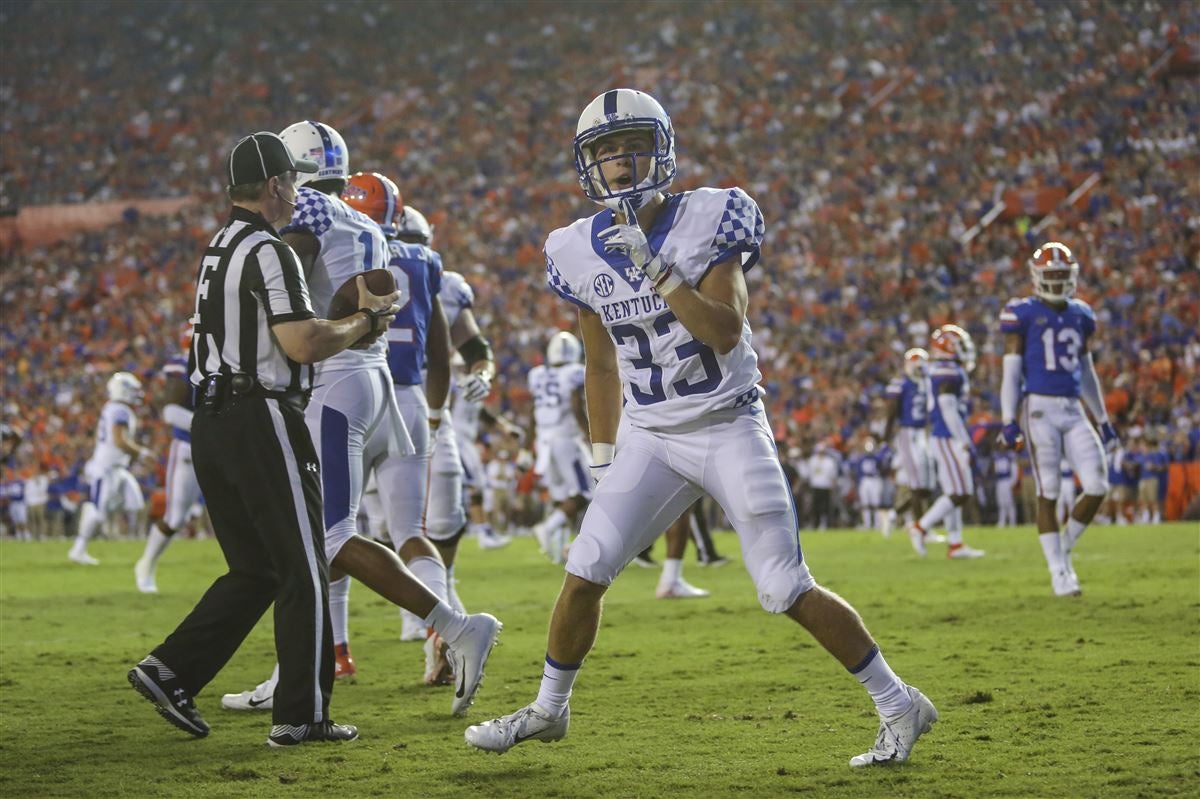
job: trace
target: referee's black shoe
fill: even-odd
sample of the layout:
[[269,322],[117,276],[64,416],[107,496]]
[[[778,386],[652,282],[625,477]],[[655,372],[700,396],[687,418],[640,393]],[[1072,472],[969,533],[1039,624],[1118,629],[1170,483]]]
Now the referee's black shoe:
[[328,720],[323,722],[297,725],[277,724],[273,726],[267,742],[269,746],[278,748],[295,746],[307,742],[349,742],[358,739],[358,731],[356,726],[337,724]]
[[128,680],[135,690],[152,703],[163,718],[180,729],[198,738],[208,736],[210,728],[197,711],[193,699],[187,689],[181,686],[176,676],[167,665],[152,655],[146,657],[128,672]]

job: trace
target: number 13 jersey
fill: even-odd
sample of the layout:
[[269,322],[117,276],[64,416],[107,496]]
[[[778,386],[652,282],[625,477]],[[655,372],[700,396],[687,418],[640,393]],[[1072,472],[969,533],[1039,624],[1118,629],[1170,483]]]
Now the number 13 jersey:
[[1087,343],[1096,326],[1094,313],[1087,303],[1077,299],[1070,299],[1063,310],[1059,311],[1035,297],[1010,300],[1000,315],[1001,330],[1005,333],[1019,333],[1023,338],[1023,373],[1025,393],[1079,398],[1081,387],[1080,355],[1087,350]]
[[[615,344],[625,400],[624,412],[634,426],[666,429],[699,419],[710,411],[747,405],[758,399],[760,374],[751,344],[751,326],[744,320],[740,342],[724,356],[691,336],[638,268],[623,253],[607,253],[597,234],[614,224],[614,212],[608,209],[550,233],[545,246],[547,278],[550,288],[568,301],[599,315]],[[766,226],[757,204],[741,189],[701,189],[667,196],[656,220],[646,234],[652,253],[660,255],[689,286],[697,287],[715,266],[737,257],[744,273],[756,264]]]

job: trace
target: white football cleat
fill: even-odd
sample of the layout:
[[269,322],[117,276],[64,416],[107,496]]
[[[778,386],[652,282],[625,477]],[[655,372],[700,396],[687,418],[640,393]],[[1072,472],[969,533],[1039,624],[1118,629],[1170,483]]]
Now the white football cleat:
[[480,548],[486,550],[503,548],[512,542],[509,536],[495,532],[490,527],[486,527],[481,530],[478,540],[478,544]]
[[424,642],[427,639],[429,631],[424,621],[411,612],[401,608],[400,612],[402,624],[402,628],[400,638],[401,642],[416,641],[420,641]]
[[554,718],[533,702],[510,715],[469,727],[465,732],[465,740],[470,745],[489,752],[504,753],[517,744],[529,740],[552,742],[560,740],[566,736],[570,719],[570,707],[566,707],[561,716]]
[[914,523],[908,527],[908,534],[914,550],[920,557],[924,558],[927,554],[926,541],[925,542],[926,535],[924,530]]
[[448,654],[456,679],[456,690],[452,705],[452,714],[459,715],[464,714],[472,703],[484,676],[484,668],[503,626],[501,622],[489,614],[479,613],[468,617],[466,628],[450,646]]
[[656,597],[660,599],[679,599],[702,598],[710,596],[710,592],[691,585],[681,578],[669,585],[665,586],[660,585],[656,591]]
[[986,553],[985,551],[973,548],[965,544],[950,545],[947,551],[947,557],[951,559],[968,559],[984,557]]
[[157,593],[156,579],[155,570],[140,558],[135,565],[135,580],[138,591],[142,593]]
[[273,706],[273,696],[275,688],[275,681],[270,679],[260,684],[252,691],[245,691],[240,693],[222,695],[221,706],[227,710],[248,711],[271,710]]
[[938,719],[938,713],[932,702],[913,686],[904,686],[914,703],[904,712],[889,718],[882,718],[875,743],[868,751],[850,759],[849,766],[856,767],[903,762],[907,760],[918,738],[929,730]]
[[1065,569],[1052,575],[1052,586],[1055,595],[1060,597],[1071,596],[1080,596],[1082,593],[1080,585],[1077,578],[1072,571]]
[[68,556],[70,561],[80,565],[97,566],[100,562],[85,551],[77,551],[73,549]]

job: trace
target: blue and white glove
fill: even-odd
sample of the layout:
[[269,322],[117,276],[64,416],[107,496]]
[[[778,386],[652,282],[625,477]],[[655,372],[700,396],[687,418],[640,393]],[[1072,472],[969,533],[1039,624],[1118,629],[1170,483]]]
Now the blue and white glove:
[[659,295],[664,297],[680,286],[684,282],[661,257],[652,253],[645,235],[638,225],[635,213],[631,203],[622,201],[622,210],[628,224],[613,225],[600,232],[598,236],[605,244],[606,252],[621,252],[650,279]]
[[1024,445],[1024,438],[1021,429],[1015,421],[1011,421],[1003,425],[998,440],[999,443],[1004,447],[1015,452],[1021,450]]
[[491,392],[493,373],[492,369],[483,369],[478,371],[473,371],[461,379],[458,383],[458,390],[463,399],[472,403],[484,401]]
[[1112,456],[1120,447],[1120,439],[1114,427],[1111,422],[1105,421],[1100,426],[1100,432],[1103,446],[1107,455]]
[[603,443],[594,443],[592,446],[592,463],[590,470],[594,485],[598,485],[599,483],[607,473],[613,459],[615,452],[615,445]]

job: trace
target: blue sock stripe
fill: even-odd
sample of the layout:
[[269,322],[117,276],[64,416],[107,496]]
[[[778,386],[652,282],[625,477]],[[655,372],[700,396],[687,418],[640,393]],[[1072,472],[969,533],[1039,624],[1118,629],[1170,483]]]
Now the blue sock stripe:
[[547,654],[545,659],[546,664],[554,668],[561,670],[573,671],[577,670],[581,667],[582,663],[570,664],[566,664],[560,663],[554,660]]
[[847,670],[853,674],[857,674],[864,670],[879,654],[880,652],[878,645],[874,645],[871,649],[861,662]]

